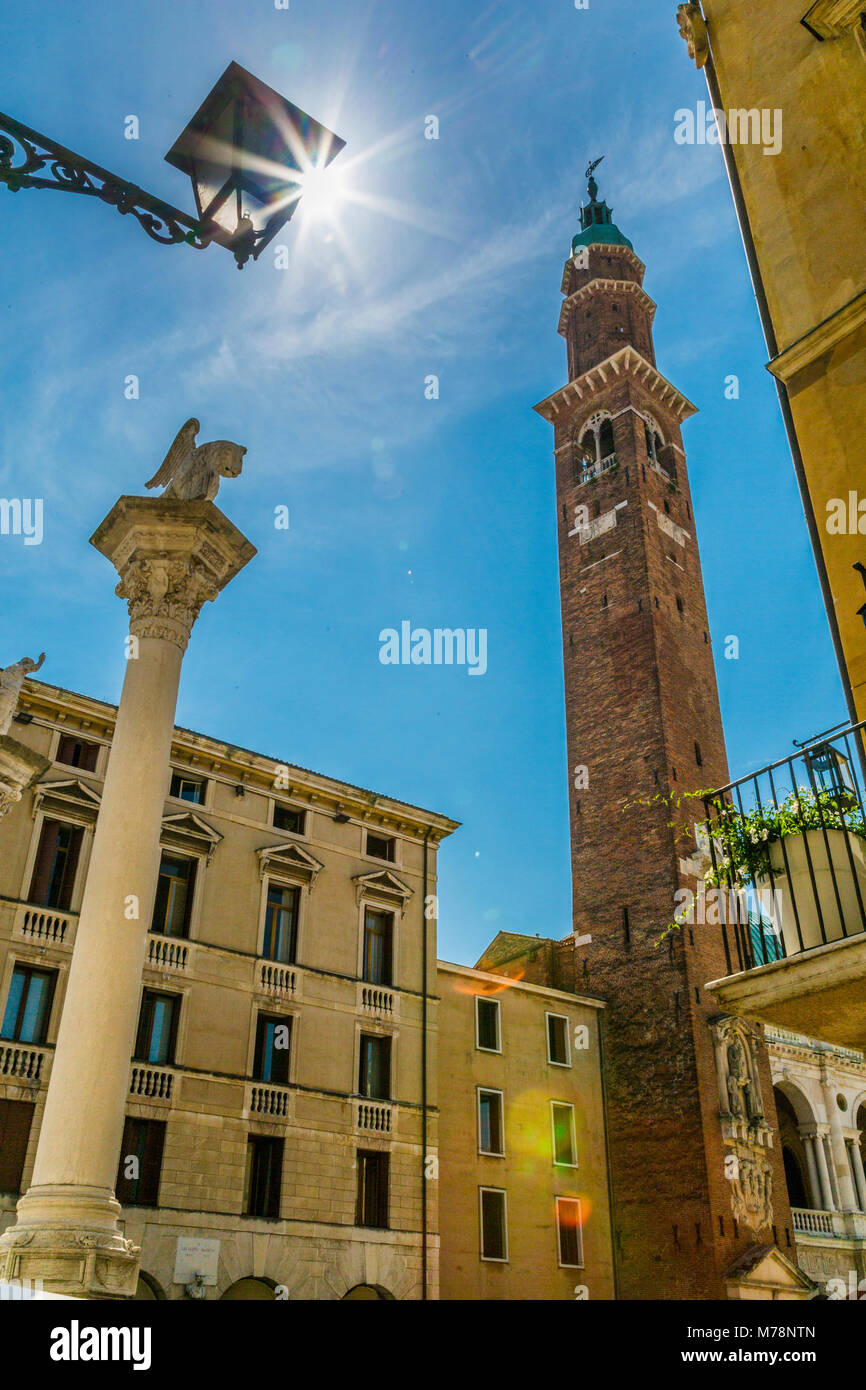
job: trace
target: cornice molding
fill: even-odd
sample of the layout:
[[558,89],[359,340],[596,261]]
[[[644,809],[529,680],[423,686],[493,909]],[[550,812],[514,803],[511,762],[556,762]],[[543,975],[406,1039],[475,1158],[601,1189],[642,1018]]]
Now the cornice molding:
[[804,15],[801,22],[814,33],[823,39],[830,39],[844,37],[859,27],[860,17],[864,10],[863,0],[816,0]]
[[359,905],[364,898],[370,897],[374,898],[378,897],[390,901],[399,901],[401,912],[405,911],[406,905],[414,892],[395,874],[388,869],[375,872],[352,876],[355,887],[356,900]]
[[648,313],[651,324],[654,318],[657,306],[640,284],[630,280],[618,280],[596,277],[578,290],[569,295],[562,304],[558,327],[558,332],[563,336],[567,334],[568,321],[571,309],[586,299],[609,290],[632,295]]
[[[433,850],[461,824],[448,817],[424,809],[236,745],[231,745],[195,731],[174,727],[171,761],[199,769],[206,775],[219,776],[231,784],[243,784],[249,794],[289,799],[326,814],[345,813],[358,822],[400,832],[421,842],[427,833]],[[72,719],[90,736],[110,743],[117,714],[116,705],[29,678],[24,686],[18,708],[50,727],[70,728]],[[288,772],[289,786],[275,787],[276,770]]]
[[631,377],[651,393],[660,404],[670,411],[681,421],[697,413],[697,408],[665,378],[632,345],[627,345],[533,407],[536,412],[553,424],[559,423],[562,416],[573,413],[577,406],[592,403],[600,391],[626,377]]
[[174,839],[183,846],[191,845],[199,849],[204,847],[209,863],[217,846],[224,837],[206,822],[192,812],[181,812],[163,817],[161,824],[161,838],[166,837],[170,840]]
[[767,364],[767,370],[786,385],[798,374],[866,324],[866,291],[863,291],[794,343],[780,353]]
[[51,782],[39,782],[34,786],[33,816],[45,805],[62,808],[64,814],[76,815],[87,824],[94,824],[101,801],[101,796],[94,790],[75,777]]
[[288,877],[300,878],[312,886],[324,865],[299,845],[292,842],[261,847],[257,852],[261,878],[275,870],[285,873]]
[[[646,270],[646,266],[631,248],[621,243],[593,242],[581,249],[589,250],[594,248],[602,249],[605,253],[620,257],[628,262],[643,276]],[[574,253],[566,259],[564,266],[561,287],[561,293],[568,294],[568,283],[571,273],[576,269],[583,269],[587,267],[576,267]]]

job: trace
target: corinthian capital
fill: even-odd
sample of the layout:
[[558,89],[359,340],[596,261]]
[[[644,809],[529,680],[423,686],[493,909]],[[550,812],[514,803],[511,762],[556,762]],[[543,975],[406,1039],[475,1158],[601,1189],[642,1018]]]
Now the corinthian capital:
[[185,649],[193,626],[204,602],[214,600],[219,592],[219,585],[201,562],[193,556],[186,558],[172,558],[167,551],[146,556],[140,555],[130,562],[114,592],[127,600],[130,618],[130,632],[135,636],[164,638]]
[[255,553],[255,549],[212,502],[122,497],[91,538],[91,543],[113,563],[121,579],[114,592],[128,603],[131,633],[136,637],[158,638],[172,642],[183,651],[204,602],[213,600]]

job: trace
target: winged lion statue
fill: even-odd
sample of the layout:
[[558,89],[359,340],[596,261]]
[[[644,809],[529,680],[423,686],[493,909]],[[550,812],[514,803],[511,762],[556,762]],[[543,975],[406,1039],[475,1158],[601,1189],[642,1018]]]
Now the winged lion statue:
[[237,477],[241,473],[246,447],[222,439],[196,446],[196,437],[201,427],[197,419],[191,418],[182,426],[157,472],[146,484],[147,489],[164,486],[163,497],[189,501],[200,500],[213,500],[217,495],[220,477]]

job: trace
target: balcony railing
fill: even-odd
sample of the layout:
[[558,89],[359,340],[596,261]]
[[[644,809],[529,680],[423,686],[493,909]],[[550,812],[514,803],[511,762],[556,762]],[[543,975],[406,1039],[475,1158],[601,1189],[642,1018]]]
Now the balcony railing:
[[253,1082],[248,1085],[247,1108],[250,1115],[274,1119],[289,1118],[290,1090],[285,1086],[260,1082]]
[[361,1100],[356,1103],[356,1129],[366,1133],[390,1134],[392,1126],[392,1108],[390,1104],[376,1101]]
[[279,997],[291,997],[296,993],[297,983],[297,973],[294,968],[273,962],[261,961],[258,967],[258,987],[262,992]]
[[71,913],[39,906],[23,905],[16,910],[13,926],[13,935],[41,947],[53,947],[70,949],[73,945],[77,916]]
[[146,963],[147,967],[164,972],[181,972],[186,970],[190,951],[189,945],[183,941],[149,933]]
[[863,722],[824,735],[799,748],[797,752],[705,796],[705,851],[711,864],[705,883],[716,888],[729,976],[866,933],[866,821]]
[[395,1018],[397,1013],[397,1002],[398,996],[390,989],[366,983],[360,983],[358,994],[358,1005],[363,1012],[372,1016],[383,1018]]
[[2,1042],[0,1046],[0,1080],[16,1080],[22,1082],[29,1087],[38,1087],[42,1083],[43,1075],[50,1049],[16,1042]]
[[839,1213],[829,1211],[791,1208],[794,1231],[801,1234],[808,1234],[832,1237],[846,1235],[844,1229],[837,1229],[845,1224]]
[[611,453],[600,460],[586,465],[581,471],[577,479],[577,484],[580,485],[596,478],[616,465],[617,461],[616,454]]
[[134,1063],[132,1066],[129,1091],[130,1095],[137,1098],[170,1102],[172,1097],[173,1081],[173,1072],[163,1067]]

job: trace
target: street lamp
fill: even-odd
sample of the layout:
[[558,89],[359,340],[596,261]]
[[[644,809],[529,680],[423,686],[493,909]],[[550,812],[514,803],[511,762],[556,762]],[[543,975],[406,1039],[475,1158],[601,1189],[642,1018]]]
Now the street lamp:
[[191,177],[198,215],[196,219],[0,112],[0,179],[12,192],[24,188],[45,188],[94,196],[126,215],[131,213],[150,237],[161,244],[189,244],[200,250],[214,241],[232,251],[239,268],[258,255],[293,214],[302,195],[305,179],[324,169],[346,144],[343,140],[237,64],[232,61],[165,158]]

